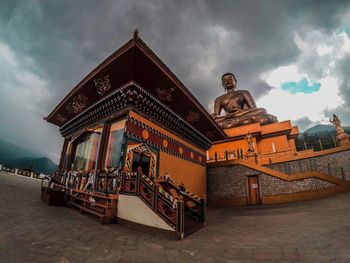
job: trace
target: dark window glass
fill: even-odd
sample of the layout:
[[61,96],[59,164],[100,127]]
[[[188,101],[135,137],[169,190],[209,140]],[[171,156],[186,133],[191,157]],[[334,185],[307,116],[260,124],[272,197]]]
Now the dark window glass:
[[132,172],[137,172],[139,168],[139,166],[142,170],[143,174],[148,175],[149,173],[150,159],[151,158],[143,153],[134,152],[133,155],[132,168]]

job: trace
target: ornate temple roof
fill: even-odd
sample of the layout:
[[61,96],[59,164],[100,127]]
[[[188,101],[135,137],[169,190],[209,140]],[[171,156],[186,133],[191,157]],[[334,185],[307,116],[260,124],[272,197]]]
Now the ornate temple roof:
[[69,92],[64,98],[45,119],[49,122],[61,127],[67,125],[75,117],[85,112],[99,101],[131,81],[138,84],[172,111],[180,116],[184,119],[193,127],[212,141],[223,139],[226,137],[223,131],[212,118],[206,110],[176,76],[144,42],[135,31],[134,37],[100,64]]

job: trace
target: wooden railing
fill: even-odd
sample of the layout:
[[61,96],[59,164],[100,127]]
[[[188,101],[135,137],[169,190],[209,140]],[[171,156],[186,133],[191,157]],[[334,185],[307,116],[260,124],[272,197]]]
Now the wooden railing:
[[206,200],[202,199],[191,192],[185,189],[180,185],[173,180],[169,179],[158,183],[164,188],[164,189],[174,197],[183,201],[184,205],[185,223],[185,228],[188,228],[187,231],[195,225],[200,225],[204,226],[206,221],[206,215],[205,210],[206,204]]
[[55,175],[56,180],[63,184],[68,194],[71,195],[75,191],[84,192],[82,191],[92,190],[106,194],[122,194],[138,196],[142,201],[176,231],[180,239],[187,235],[204,226],[206,221],[205,211],[206,201],[187,190],[182,189],[175,181],[171,180],[154,182],[150,178],[140,173],[136,172],[114,171],[104,171],[96,174],[92,171],[88,173],[68,171],[61,173]]
[[173,180],[162,181],[162,180],[154,182],[144,175],[139,173],[134,174],[124,174],[122,181],[121,193],[126,194],[136,195],[151,209],[173,228],[177,233],[180,239],[204,226],[206,221],[205,214],[205,200],[200,198],[187,190],[181,190],[179,185]]
[[177,200],[160,188],[160,185],[154,182],[144,175],[140,173],[121,172],[122,182],[120,190],[120,193],[125,194],[138,196],[144,203],[158,215],[169,225],[176,231],[180,239],[184,237],[184,208],[182,200]]
[[101,223],[111,223],[116,221],[117,213],[117,196],[114,196],[99,194],[96,192],[92,193],[92,192],[88,193],[84,191],[72,190],[67,196],[67,202],[68,206],[73,206],[79,209],[81,213],[87,213],[92,214],[99,217]]

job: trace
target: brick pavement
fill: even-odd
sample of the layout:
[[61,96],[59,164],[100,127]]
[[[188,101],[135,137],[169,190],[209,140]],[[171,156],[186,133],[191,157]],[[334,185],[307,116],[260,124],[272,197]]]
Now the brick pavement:
[[50,207],[40,202],[40,182],[31,179],[0,173],[0,262],[98,262],[242,262],[350,262],[350,194],[348,193],[325,199],[277,206],[240,208],[208,209],[208,226],[181,241],[172,240],[163,235],[145,233],[129,229],[116,224],[108,225],[101,225],[96,218],[83,215],[72,209],[63,207]]

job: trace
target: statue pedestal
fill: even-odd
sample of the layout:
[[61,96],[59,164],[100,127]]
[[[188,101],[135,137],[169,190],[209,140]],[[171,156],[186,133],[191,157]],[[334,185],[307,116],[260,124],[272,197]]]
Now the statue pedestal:
[[337,146],[340,147],[346,146],[350,146],[349,135],[345,133],[341,134],[336,137]]
[[[269,163],[272,159],[275,160],[281,157],[294,156],[296,152],[296,148],[294,140],[297,136],[299,134],[298,127],[292,125],[290,121],[285,121],[264,125],[260,125],[260,123],[255,123],[223,130],[229,138],[225,140],[214,142],[209,152],[209,160],[215,160],[215,156],[218,161],[226,159],[226,155],[230,159],[235,159],[242,158],[253,162],[262,163]],[[255,152],[248,152],[248,144],[246,138],[247,133],[248,134],[252,135]],[[242,157],[239,153],[239,152],[243,153]]]
[[[235,118],[224,116],[218,117],[215,119],[219,126],[223,128],[224,129],[230,129],[241,126],[245,126],[251,124],[258,123],[261,125],[265,125],[275,123],[277,123],[277,118],[274,116],[265,112],[263,113],[262,113],[250,115],[238,117],[233,117]],[[256,111],[260,110],[262,109],[256,109],[258,110]]]

